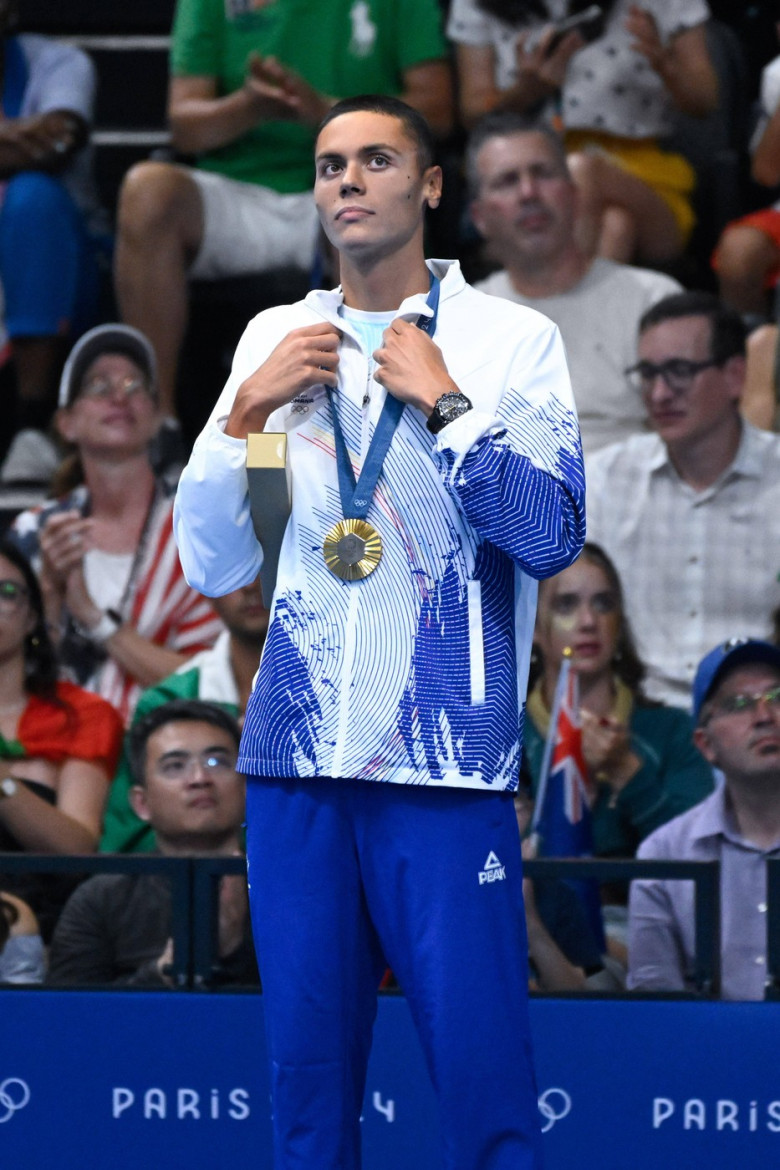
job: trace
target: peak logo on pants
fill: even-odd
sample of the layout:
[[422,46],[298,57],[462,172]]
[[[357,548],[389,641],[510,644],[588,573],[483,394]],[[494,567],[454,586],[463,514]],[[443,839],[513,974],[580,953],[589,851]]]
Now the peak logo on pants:
[[505,868],[500,862],[495,853],[492,850],[485,861],[483,870],[479,872],[478,876],[479,884],[482,884],[505,880],[506,877]]

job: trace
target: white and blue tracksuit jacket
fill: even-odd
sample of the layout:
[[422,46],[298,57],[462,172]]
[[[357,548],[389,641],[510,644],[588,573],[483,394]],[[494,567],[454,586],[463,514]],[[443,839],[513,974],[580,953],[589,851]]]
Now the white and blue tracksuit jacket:
[[[516,786],[538,580],[560,571],[576,557],[585,538],[584,483],[579,433],[562,343],[556,327],[537,312],[478,292],[465,283],[457,263],[437,260],[428,264],[443,280],[435,337],[451,377],[475,407],[432,438],[421,413],[407,405],[389,450],[367,518],[381,534],[384,555],[376,571],[361,581],[345,582],[328,572],[321,552],[324,535],[342,517],[330,412],[324,388],[316,387],[271,415],[266,430],[287,432],[293,504],[280,558],[271,625],[244,724],[239,769],[252,775],[341,777],[498,790]],[[337,404],[348,449],[358,475],[386,393],[371,377],[374,364],[339,311],[341,293],[312,291],[303,302],[264,311],[250,323],[236,351],[230,378],[182,476],[175,508],[175,530],[185,574],[192,587],[214,597],[253,581],[263,560],[251,521],[245,467],[246,443],[223,434],[223,423],[239,386],[291,329],[327,320],[342,330]],[[396,314],[413,321],[429,311],[422,293],[405,300]]]

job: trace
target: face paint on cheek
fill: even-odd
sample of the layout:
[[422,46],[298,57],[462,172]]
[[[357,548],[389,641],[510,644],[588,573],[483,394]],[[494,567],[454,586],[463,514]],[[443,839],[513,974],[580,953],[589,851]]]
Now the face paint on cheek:
[[576,622],[576,612],[563,614],[554,612],[551,616],[551,627],[559,634],[569,633],[575,628]]

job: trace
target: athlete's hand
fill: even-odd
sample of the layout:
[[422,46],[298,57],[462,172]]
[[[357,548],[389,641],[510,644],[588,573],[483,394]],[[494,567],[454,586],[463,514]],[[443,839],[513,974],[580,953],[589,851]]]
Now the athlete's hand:
[[323,322],[293,330],[277,345],[263,364],[240,385],[224,432],[233,437],[245,439],[249,433],[262,432],[271,413],[278,408],[290,402],[299,394],[317,385],[336,388],[341,334],[333,325]]
[[421,410],[427,419],[430,415],[437,400],[445,393],[459,391],[449,374],[440,349],[425,332],[416,325],[402,319],[395,319],[384,332],[382,346],[373,353],[377,366],[373,378],[396,398]]

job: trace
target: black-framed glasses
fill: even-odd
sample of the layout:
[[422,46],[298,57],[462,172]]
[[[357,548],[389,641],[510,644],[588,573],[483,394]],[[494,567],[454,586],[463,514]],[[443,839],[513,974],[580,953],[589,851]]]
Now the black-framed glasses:
[[4,579],[0,581],[0,608],[8,611],[12,611],[20,607],[29,598],[29,591],[26,585],[11,579]]
[[641,361],[623,372],[633,389],[644,396],[650,394],[657,378],[661,377],[668,389],[675,394],[683,394],[688,392],[698,374],[707,369],[722,366],[722,362],[713,358],[700,361],[694,361],[682,358],[671,358],[658,364],[647,361]]
[[780,684],[762,692],[740,693],[723,697],[710,705],[710,717],[749,714],[753,715],[758,710],[759,704],[763,702],[768,707],[773,709],[780,709]]

